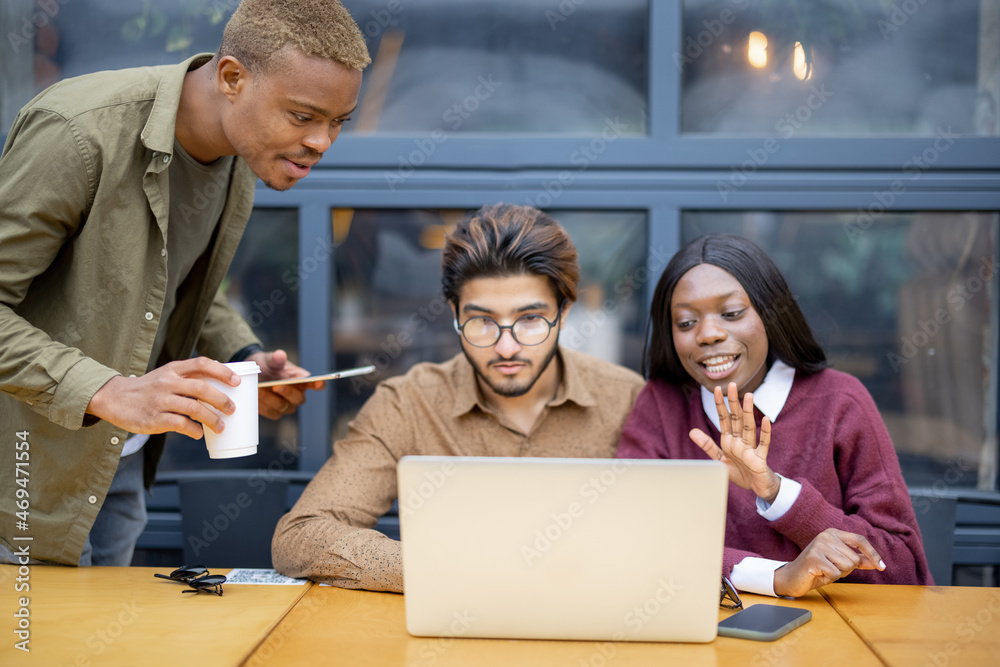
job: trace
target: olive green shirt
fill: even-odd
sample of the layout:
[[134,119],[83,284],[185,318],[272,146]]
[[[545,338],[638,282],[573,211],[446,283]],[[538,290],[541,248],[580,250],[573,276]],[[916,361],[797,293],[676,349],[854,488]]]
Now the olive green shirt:
[[[179,65],[101,72],[62,81],[37,96],[17,116],[0,157],[0,437],[12,445],[16,432],[27,432],[29,515],[16,515],[15,447],[0,446],[0,533],[0,542],[13,551],[28,543],[32,558],[75,565],[114,475],[127,432],[84,413],[93,394],[115,375],[142,375],[147,370],[166,295],[170,204],[168,167],[173,157],[175,121],[185,73],[212,58],[202,53]],[[163,351],[155,365],[189,357],[194,349],[211,358],[225,360],[257,339],[218,291],[251,212],[256,177],[241,158],[233,161],[224,213],[207,251],[197,260],[178,292]],[[162,437],[154,436],[146,446],[146,483],[150,485],[162,448]],[[15,535],[31,541],[13,541]]]
[[472,367],[462,353],[442,364],[419,364],[402,376],[383,381],[349,426],[348,436],[335,444],[334,454],[315,476],[290,512],[279,521],[272,543],[272,561],[280,573],[344,587],[402,592],[403,585],[400,543],[372,529],[397,497],[396,463],[404,455],[513,456],[595,458],[614,458],[621,431],[644,381],[637,372],[561,347],[562,377],[557,392],[529,433],[523,433],[511,422],[485,405]]

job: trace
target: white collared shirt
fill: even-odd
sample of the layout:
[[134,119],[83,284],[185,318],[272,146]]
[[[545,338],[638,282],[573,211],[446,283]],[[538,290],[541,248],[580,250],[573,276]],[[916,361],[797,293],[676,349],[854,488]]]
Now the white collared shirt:
[[[753,393],[753,405],[774,424],[789,397],[796,370],[780,360],[775,360],[760,386]],[[772,596],[776,595],[773,589],[774,571],[786,562],[748,556],[734,566],[731,576],[731,583],[741,591]],[[792,507],[801,490],[801,483],[779,476],[781,481],[778,493],[773,503],[769,505],[761,498],[756,498],[757,512],[770,522],[781,517]],[[702,386],[700,390],[703,410],[717,430],[721,427],[713,393]],[[724,396],[724,401],[728,408],[728,398]]]

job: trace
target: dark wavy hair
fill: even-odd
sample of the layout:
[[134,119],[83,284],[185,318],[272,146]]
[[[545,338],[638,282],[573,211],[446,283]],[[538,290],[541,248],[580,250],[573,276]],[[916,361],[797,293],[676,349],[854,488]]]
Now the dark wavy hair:
[[759,246],[742,236],[730,234],[711,234],[694,239],[671,258],[658,283],[653,296],[648,327],[651,331],[643,353],[643,369],[649,379],[658,378],[678,385],[691,380],[675,350],[672,332],[671,302],[676,283],[691,269],[702,264],[710,264],[725,270],[737,280],[746,292],[754,309],[762,319],[768,341],[768,366],[776,357],[803,374],[813,374],[827,367],[827,360],[777,266]]
[[576,249],[564,228],[552,218],[533,207],[502,203],[484,207],[458,225],[446,238],[442,260],[442,292],[448,301],[457,306],[460,292],[465,283],[474,279],[529,274],[547,277],[554,290],[560,307],[576,301],[579,270]]

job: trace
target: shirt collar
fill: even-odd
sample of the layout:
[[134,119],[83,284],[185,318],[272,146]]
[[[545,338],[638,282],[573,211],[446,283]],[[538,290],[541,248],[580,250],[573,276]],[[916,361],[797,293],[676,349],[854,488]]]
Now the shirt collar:
[[143,145],[150,150],[165,154],[172,154],[175,134],[175,125],[184,79],[188,72],[208,62],[215,55],[211,53],[200,53],[179,64],[166,67],[157,86],[157,90],[148,119],[140,135]]
[[[796,370],[776,358],[761,384],[753,394],[753,403],[773,424],[786,403],[791,390]],[[720,430],[719,418],[713,393],[702,386],[700,387],[703,410],[716,429]],[[728,400],[724,395],[724,401],[728,407]]]
[[[578,366],[575,352],[559,347],[557,352],[562,368],[562,378],[555,395],[548,405],[555,406],[571,401],[585,407],[596,407],[596,400],[581,377],[581,372]],[[456,358],[456,366],[454,378],[455,401],[452,415],[457,418],[467,413],[477,406],[485,412],[489,412],[482,397],[474,370],[464,354],[460,353]]]

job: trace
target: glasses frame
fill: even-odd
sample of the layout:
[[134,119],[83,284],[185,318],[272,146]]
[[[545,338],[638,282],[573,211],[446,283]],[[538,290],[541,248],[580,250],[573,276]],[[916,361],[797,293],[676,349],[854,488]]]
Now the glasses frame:
[[[744,608],[737,590],[727,578],[723,575],[722,579],[721,592],[719,605],[723,608],[736,610]],[[726,603],[727,598],[731,603]]]
[[226,575],[211,574],[206,566],[198,565],[189,566],[185,565],[175,570],[168,575],[154,573],[155,577],[187,584],[191,590],[185,590],[181,593],[197,593],[203,591],[221,596],[223,595],[222,586],[227,580]]
[[[513,339],[520,345],[531,347],[539,345],[547,341],[551,334],[552,329],[559,323],[562,312],[562,304],[559,304],[556,318],[551,322],[542,316],[535,314],[527,314],[517,318],[511,325],[501,325],[493,318],[486,316],[475,316],[468,319],[461,325],[458,324],[457,318],[453,319],[453,325],[456,332],[467,342],[474,347],[483,349],[495,346],[501,338],[504,330],[509,330]],[[518,322],[527,317],[538,317],[548,325],[548,331],[544,339],[536,343],[525,343],[520,341],[514,331],[514,327],[518,324]],[[478,318],[488,320],[494,323],[498,328],[498,333],[495,340],[489,344],[483,345],[472,342],[465,333],[464,328],[471,320]]]
[[226,575],[216,575],[206,574],[201,577],[185,582],[190,586],[191,590],[185,590],[181,593],[199,593],[203,591],[216,594],[221,597],[223,594],[222,584],[227,581]]
[[159,573],[154,573],[155,577],[186,583],[194,579],[204,576],[208,574],[208,569],[206,566],[198,565],[189,566],[185,565],[175,570],[168,575],[164,575]]

